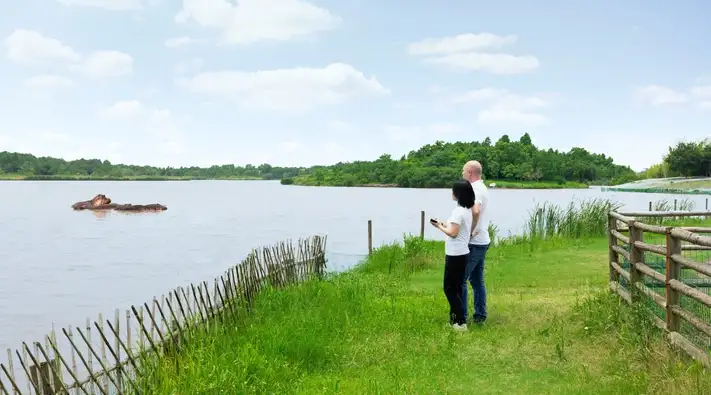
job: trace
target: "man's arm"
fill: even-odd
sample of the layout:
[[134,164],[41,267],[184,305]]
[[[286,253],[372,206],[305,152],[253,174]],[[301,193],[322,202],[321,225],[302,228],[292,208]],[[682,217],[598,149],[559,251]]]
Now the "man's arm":
[[481,203],[475,203],[472,207],[472,213],[473,217],[472,226],[470,234],[472,234],[473,235],[478,224],[481,208]]

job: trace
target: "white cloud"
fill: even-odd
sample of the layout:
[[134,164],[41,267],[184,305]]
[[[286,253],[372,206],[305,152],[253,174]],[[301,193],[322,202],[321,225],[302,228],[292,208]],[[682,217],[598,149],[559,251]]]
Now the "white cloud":
[[116,77],[131,74],[133,70],[133,59],[130,55],[117,51],[96,51],[85,57],[81,64],[74,66],[73,68],[95,78]]
[[224,44],[241,45],[248,45],[263,41],[284,41],[311,36],[316,33],[333,29],[341,23],[341,18],[332,14],[328,10],[303,0],[242,0],[235,4],[231,1],[225,0],[183,0],[183,9],[174,17],[178,23],[185,23],[192,20],[204,28],[218,31],[221,35],[221,40]]
[[148,106],[138,100],[123,100],[115,103],[107,107],[100,109],[99,115],[112,122],[124,122],[133,129],[138,130],[141,134],[138,138],[146,142],[151,137],[157,141],[157,146],[163,154],[172,155],[178,155],[185,152],[185,145],[183,141],[183,123],[181,119],[176,118],[170,110]]
[[451,97],[449,100],[452,104],[474,104],[480,107],[477,117],[477,121],[484,124],[501,123],[506,123],[519,124],[529,126],[540,126],[548,123],[547,117],[538,112],[551,106],[550,101],[542,97],[533,95],[523,95],[514,93],[504,89],[488,88],[482,88]]
[[502,36],[485,32],[480,34],[467,33],[449,37],[439,38],[428,38],[418,42],[408,44],[408,53],[412,55],[427,55],[450,54],[468,51],[477,51],[500,48],[506,45],[516,43],[517,37],[513,35]]
[[25,86],[30,89],[43,90],[51,90],[69,88],[74,86],[74,82],[70,79],[64,76],[59,75],[41,74],[36,76],[29,78],[25,81]]
[[500,53],[458,53],[439,57],[434,57],[426,58],[425,62],[446,67],[453,70],[474,71],[486,71],[495,74],[519,74],[529,72],[538,68],[540,64],[537,58],[533,56],[518,56]]
[[70,70],[81,72],[91,77],[114,77],[129,74],[133,69],[133,58],[129,55],[118,51],[108,50],[95,51],[84,56],[78,53],[69,46],[64,44],[57,39],[46,37],[38,32],[21,29],[17,29],[5,39],[6,53],[9,59],[19,63],[37,66],[59,66],[66,67]]
[[706,99],[711,98],[711,85],[706,85],[704,86],[696,86],[691,89],[691,95],[696,98],[701,99]]
[[164,43],[165,46],[169,48],[177,48],[190,45],[191,44],[196,44],[201,43],[205,40],[194,39],[190,37],[186,36],[182,36],[180,37],[176,37],[167,39]]
[[12,34],[5,39],[6,52],[9,59],[19,63],[34,65],[38,65],[59,62],[76,62],[80,60],[80,55],[73,50],[70,46],[65,45],[56,39],[44,37],[39,32],[22,29],[15,29]]
[[142,103],[137,100],[126,100],[117,102],[110,106],[100,111],[101,115],[107,118],[112,119],[134,119],[140,115],[144,109]]
[[541,64],[536,57],[531,55],[519,56],[506,53],[488,52],[481,52],[487,50],[495,50],[516,42],[518,38],[514,35],[501,36],[490,33],[482,33],[478,34],[468,33],[449,37],[437,38],[430,38],[409,44],[408,51],[411,55],[425,55],[424,62],[431,64],[441,66],[447,69],[457,71],[483,71],[495,74],[518,74],[530,72],[538,68]]
[[142,0],[56,0],[61,4],[67,6],[88,7],[101,8],[114,11],[122,11],[137,10],[143,8],[146,4],[146,2]]
[[688,101],[687,97],[682,93],[676,91],[670,88],[658,85],[649,85],[639,88],[635,91],[635,98],[640,104],[656,107],[661,106],[682,104]]
[[362,72],[347,64],[334,63],[322,68],[300,68],[265,70],[253,72],[231,71],[206,72],[189,79],[178,80],[179,85],[194,92],[219,96],[234,100],[244,108],[269,110],[290,113],[301,113],[319,106],[341,104],[356,96],[367,95],[380,95],[390,93],[373,77],[367,78]]

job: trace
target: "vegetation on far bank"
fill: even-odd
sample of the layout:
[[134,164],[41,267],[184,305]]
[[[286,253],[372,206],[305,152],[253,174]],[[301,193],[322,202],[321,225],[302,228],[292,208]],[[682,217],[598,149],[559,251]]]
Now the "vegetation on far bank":
[[0,175],[16,179],[139,179],[162,180],[185,179],[282,179],[284,184],[331,186],[379,185],[417,188],[448,187],[453,180],[461,177],[461,168],[466,161],[475,158],[484,165],[484,179],[493,180],[503,188],[537,188],[586,187],[590,184],[613,183],[625,182],[635,177],[635,173],[628,167],[614,164],[613,159],[604,155],[591,153],[581,148],[574,148],[567,152],[539,149],[533,144],[529,135],[525,134],[517,141],[511,141],[506,134],[494,144],[488,137],[482,141],[447,143],[439,141],[411,152],[399,159],[393,159],[387,154],[374,161],[358,161],[350,163],[339,163],[331,166],[295,167],[277,167],[266,164],[241,166],[227,165],[204,168],[195,167],[165,168],[116,164],[96,159],[85,159],[70,161],[46,157],[37,157],[27,154],[0,152]]
[[0,180],[44,181],[183,181],[206,180],[264,180],[264,178],[243,176],[241,177],[221,177],[209,178],[185,176],[112,176],[90,175],[73,175],[69,174],[59,175],[32,175],[10,174],[0,174]]
[[[512,141],[507,134],[494,143],[488,138],[482,141],[446,143],[440,141],[426,145],[397,159],[385,154],[373,161],[358,161],[327,166],[299,167],[278,167],[267,164],[238,166],[231,164],[207,167],[183,167],[177,168],[113,164],[106,160],[84,159],[69,161],[48,157],[38,157],[28,154],[0,152],[0,180],[208,180],[280,179],[283,185],[395,187],[430,188],[449,187],[453,179],[459,178],[463,163],[474,158],[483,163],[485,180],[496,183],[499,188],[533,189],[585,188],[589,185],[618,185],[642,179],[677,176],[711,176],[711,141],[680,143],[670,148],[663,162],[638,174],[628,167],[615,164],[613,159],[603,154],[595,154],[577,147],[565,152],[537,148],[527,133],[516,141]],[[675,190],[691,190],[708,187],[706,183],[692,181],[679,185]]]
[[649,168],[642,173],[640,178],[644,179],[651,178],[686,177],[711,177],[711,139],[694,142],[679,142],[674,146],[670,147],[662,162]]
[[468,332],[456,333],[447,326],[447,303],[442,291],[443,243],[406,236],[404,242],[378,247],[370,258],[352,270],[284,289],[270,289],[261,293],[250,316],[232,317],[205,330],[191,333],[181,354],[151,361],[147,376],[137,382],[149,394],[240,392],[244,393],[338,394],[387,393],[469,393],[473,389],[480,394],[611,394],[630,393],[667,394],[672,387],[674,392],[704,394],[711,388],[710,374],[673,351],[639,305],[631,308],[609,293],[604,213],[615,205],[599,199],[565,207],[545,205],[533,209],[523,236],[498,238],[488,253],[486,273],[489,316],[484,326],[472,326]]
[[[574,182],[565,182],[561,183],[557,182],[535,181],[517,181],[495,180],[484,180],[486,184],[492,187],[503,189],[585,189],[589,188],[589,184]],[[315,178],[307,176],[295,179],[291,178],[281,179],[281,185],[292,185],[296,184],[302,186],[344,186],[367,187],[390,188],[396,188],[400,186],[396,184],[371,184],[341,185],[324,185],[317,182]],[[446,188],[451,187],[451,185],[432,184],[421,188]]]
[[0,152],[0,179],[53,180],[147,180],[155,181],[170,180],[242,179],[258,179],[275,180],[298,174],[299,169],[291,167],[278,167],[267,164],[238,166],[230,164],[205,168],[197,167],[182,167],[178,168],[113,164],[107,160],[91,159],[83,159],[68,161],[61,159],[49,157],[38,157],[28,154],[5,152]]
[[615,164],[613,159],[603,154],[593,154],[582,148],[573,148],[568,152],[540,149],[535,146],[527,133],[517,141],[512,141],[506,134],[494,143],[488,137],[482,141],[446,143],[440,141],[426,145],[396,160],[386,154],[374,161],[358,161],[350,163],[340,163],[330,166],[315,166],[283,181],[287,184],[322,186],[360,186],[374,184],[386,184],[400,187],[427,188],[449,187],[452,181],[461,178],[462,165],[468,160],[476,159],[482,163],[484,172],[483,178],[503,185],[509,183],[510,187],[533,187],[554,188],[568,185],[574,187],[591,184],[616,184],[635,179],[636,173],[628,167]]

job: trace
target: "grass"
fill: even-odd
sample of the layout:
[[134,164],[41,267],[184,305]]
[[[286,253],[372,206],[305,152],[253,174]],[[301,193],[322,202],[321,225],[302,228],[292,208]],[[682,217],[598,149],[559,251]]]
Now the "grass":
[[581,202],[580,207],[566,210],[544,205],[542,214],[532,213],[531,225],[522,237],[498,239],[487,255],[487,276],[489,319],[483,327],[473,326],[467,333],[456,333],[447,327],[447,303],[442,291],[443,243],[406,237],[403,243],[379,247],[367,261],[350,271],[285,289],[265,291],[258,296],[253,313],[191,334],[185,349],[178,355],[155,360],[148,375],[141,382],[147,393],[162,394],[190,393],[379,394],[471,393],[492,394],[624,394],[711,393],[711,377],[697,365],[688,363],[669,348],[643,310],[624,305],[607,291],[607,240],[599,235],[601,222],[595,217],[609,202]]
[[652,183],[646,186],[637,186],[633,184],[611,187],[603,187],[603,190],[649,193],[665,193],[688,194],[711,194],[711,180],[707,179],[686,179],[684,180],[670,180],[660,181],[657,183]]
[[698,180],[680,181],[676,181],[672,183],[675,188],[688,189],[711,189],[711,180],[705,179],[707,180]]
[[563,182],[563,183],[543,181],[518,181],[496,180],[485,180],[486,184],[496,183],[496,188],[507,189],[585,189],[590,188],[588,184],[576,182]]
[[[370,260],[357,270],[320,282],[313,281],[290,289],[268,291],[259,296],[254,313],[244,321],[235,320],[196,337],[176,360],[163,359],[146,381],[153,384],[150,394],[215,393],[228,389],[237,393],[341,394],[382,393],[468,393],[473,388],[483,394],[581,394],[668,393],[669,384],[682,393],[699,393],[710,384],[709,377],[695,366],[685,364],[672,352],[643,314],[637,314],[606,292],[606,241],[547,240],[533,252],[525,245],[512,244],[493,248],[488,257],[489,319],[483,327],[472,327],[468,333],[456,334],[446,326],[447,305],[441,290],[442,243],[408,239],[403,246],[386,246],[376,251]],[[414,272],[408,254],[416,251],[419,264]]]

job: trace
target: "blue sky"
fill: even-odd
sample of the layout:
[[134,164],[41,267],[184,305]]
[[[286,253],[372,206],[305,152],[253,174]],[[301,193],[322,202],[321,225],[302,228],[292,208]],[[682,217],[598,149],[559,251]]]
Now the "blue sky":
[[613,156],[616,161],[639,170],[659,161],[671,143],[709,137],[711,116],[711,24],[711,4],[698,1],[438,1],[312,0],[25,0],[0,4],[0,34],[4,39],[4,56],[0,63],[0,117],[0,149],[68,158],[96,157],[117,162],[166,166],[263,163],[282,165],[307,165],[376,158],[383,153],[399,156],[428,142],[495,139],[506,133],[514,139],[528,131],[537,146],[567,150],[576,145]]

